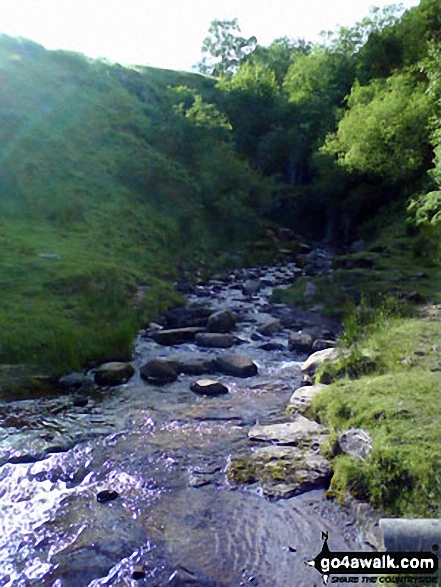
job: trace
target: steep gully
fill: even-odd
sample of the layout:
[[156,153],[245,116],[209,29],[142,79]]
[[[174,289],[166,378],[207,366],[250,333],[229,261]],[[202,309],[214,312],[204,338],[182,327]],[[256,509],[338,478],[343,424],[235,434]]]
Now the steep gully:
[[[249,439],[248,432],[256,424],[273,424],[292,420],[284,411],[292,392],[301,385],[300,365],[306,356],[287,349],[289,331],[312,325],[329,336],[335,333],[335,325],[313,312],[304,313],[269,301],[273,286],[284,287],[302,272],[293,262],[278,266],[241,270],[197,286],[188,297],[188,308],[172,312],[162,318],[165,327],[195,326],[204,317],[217,310],[229,310],[237,316],[233,346],[228,349],[196,345],[194,341],[169,346],[157,344],[149,331],[139,333],[133,356],[134,376],[124,385],[100,388],[87,376],[71,383],[75,389],[55,396],[5,403],[0,406],[0,586],[72,587],[190,585],[281,587],[291,585],[310,587],[323,583],[318,571],[303,564],[320,551],[322,530],[328,532],[332,550],[351,550],[363,548],[353,515],[325,498],[321,488],[286,499],[273,500],[263,496],[259,485],[231,486],[224,474],[231,459],[270,444]],[[214,397],[200,396],[189,389],[191,384],[202,377],[181,373],[176,381],[162,385],[147,384],[140,375],[143,365],[153,358],[171,359],[180,363],[196,357],[212,360],[227,353],[248,355],[258,367],[258,375],[245,378],[222,374],[208,375],[227,386],[229,393]],[[281,328],[266,336],[258,332],[272,318],[280,319]],[[326,254],[316,257],[326,265]]]

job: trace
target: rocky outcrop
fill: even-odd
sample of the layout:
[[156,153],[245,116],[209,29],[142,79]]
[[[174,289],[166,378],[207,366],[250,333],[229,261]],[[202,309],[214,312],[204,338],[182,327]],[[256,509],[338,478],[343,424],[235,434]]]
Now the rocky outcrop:
[[206,379],[198,380],[194,382],[190,385],[190,389],[194,392],[200,395],[214,396],[223,395],[229,393],[228,388],[222,383],[218,381],[214,380]]
[[130,363],[118,362],[111,362],[102,365],[95,370],[94,378],[97,385],[106,386],[114,386],[126,383],[134,374],[134,368]]
[[148,383],[156,385],[162,385],[176,381],[178,377],[178,370],[179,364],[175,361],[157,358],[151,360],[141,367],[140,372],[141,377]]
[[232,354],[228,355],[222,355],[216,359],[216,366],[217,370],[226,375],[245,378],[257,375],[258,371],[256,364],[247,356],[236,354]]

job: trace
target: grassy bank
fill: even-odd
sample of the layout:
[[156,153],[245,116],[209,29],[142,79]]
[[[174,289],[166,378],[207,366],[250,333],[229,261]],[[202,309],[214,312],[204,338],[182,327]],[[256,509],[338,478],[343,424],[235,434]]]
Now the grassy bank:
[[[368,501],[376,508],[394,516],[439,517],[441,501],[441,402],[441,306],[441,275],[438,248],[434,246],[429,254],[422,254],[421,237],[407,236],[404,223],[398,223],[383,233],[364,251],[335,258],[333,275],[305,279],[289,291],[278,294],[281,299],[308,306],[322,304],[328,313],[342,317],[346,328],[338,344],[348,354],[334,365],[324,368],[332,383],[314,399],[308,415],[329,426],[332,439],[327,448],[331,457],[334,471],[330,494],[343,499],[346,491],[361,499]],[[351,427],[362,428],[371,435],[374,444],[371,456],[363,462],[338,452],[336,441],[340,434]],[[314,298],[306,300],[303,295],[306,281],[313,281],[317,287]],[[317,381],[323,376],[323,371],[317,374]]]

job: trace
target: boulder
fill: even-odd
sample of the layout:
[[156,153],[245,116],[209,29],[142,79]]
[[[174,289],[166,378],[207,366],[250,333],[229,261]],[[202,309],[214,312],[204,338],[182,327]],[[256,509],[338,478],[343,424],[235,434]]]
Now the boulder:
[[288,498],[310,490],[328,487],[332,474],[332,470],[328,461],[319,453],[311,449],[287,446],[273,446],[258,448],[251,456],[232,460],[227,469],[227,476],[230,481],[237,483],[250,483],[257,482],[262,488],[265,495],[275,498]]
[[181,306],[168,310],[164,315],[164,324],[166,328],[173,329],[187,327],[205,327],[209,316],[213,313],[213,309],[209,305],[198,303],[194,303],[187,306]]
[[281,351],[286,350],[286,346],[281,343],[268,342],[259,346],[258,348],[265,351]]
[[206,327],[209,332],[220,333],[227,333],[231,331],[235,327],[236,321],[236,316],[234,313],[227,310],[220,310],[210,315]]
[[289,403],[287,407],[287,411],[292,412],[296,412],[302,414],[309,408],[315,395],[327,386],[322,384],[318,384],[316,385],[304,386],[297,389],[293,394],[290,399]]
[[111,362],[102,365],[95,370],[94,379],[97,384],[103,386],[112,386],[124,384],[134,375],[134,368],[130,363],[120,362]]
[[334,362],[339,358],[339,352],[337,348],[329,348],[319,351],[315,352],[309,356],[307,360],[302,364],[301,369],[305,380],[314,383],[314,376],[317,370],[321,365],[327,361]]
[[229,334],[217,333],[205,332],[201,332],[196,335],[195,340],[197,345],[202,347],[215,348],[228,348],[232,347],[235,343],[235,337]]
[[175,345],[182,344],[193,341],[195,338],[196,334],[202,332],[204,329],[200,327],[184,327],[186,328],[181,328],[161,330],[157,331],[151,333],[151,338],[159,344],[164,345]]
[[213,359],[197,358],[183,361],[179,363],[179,369],[181,373],[192,375],[200,375],[212,373],[215,367],[215,363]]
[[280,445],[284,445],[297,444],[311,437],[324,434],[326,430],[323,426],[314,421],[308,419],[301,415],[297,414],[292,421],[283,423],[268,425],[256,425],[251,428],[248,434],[249,438],[254,440],[269,441],[274,442]]
[[289,350],[293,351],[304,352],[310,352],[314,341],[314,336],[310,333],[305,331],[301,331],[295,332],[291,331],[289,335],[288,346]]
[[362,429],[352,428],[343,433],[338,440],[339,449],[344,453],[349,455],[358,460],[364,461],[369,455],[372,449],[372,439],[368,433]]
[[216,368],[222,373],[228,375],[245,378],[253,376],[257,374],[258,370],[256,365],[248,356],[236,354],[231,354],[229,355],[222,355],[216,359]]
[[140,368],[140,376],[148,383],[156,385],[162,385],[176,381],[178,377],[178,362],[160,358],[156,359],[153,359]]
[[228,388],[222,383],[218,381],[214,380],[207,379],[203,379],[194,382],[190,385],[190,389],[194,392],[200,395],[214,396],[221,395],[229,393]]
[[256,328],[259,333],[264,336],[269,336],[273,335],[282,331],[282,327],[279,319],[270,319],[265,322]]

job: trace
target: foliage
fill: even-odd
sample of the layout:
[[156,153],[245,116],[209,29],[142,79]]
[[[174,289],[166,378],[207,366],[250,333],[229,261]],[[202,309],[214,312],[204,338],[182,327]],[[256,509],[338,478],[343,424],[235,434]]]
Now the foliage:
[[253,36],[247,39],[239,35],[241,31],[237,19],[220,21],[216,18],[211,24],[209,30],[209,35],[204,39],[202,47],[202,53],[207,54],[197,66],[199,71],[206,74],[217,76],[230,76],[237,71],[239,66],[254,50],[257,44],[257,39]]

